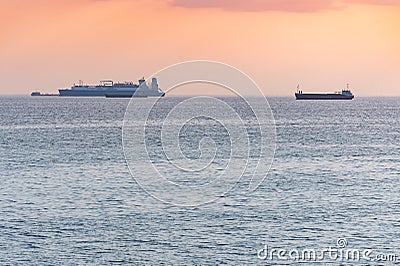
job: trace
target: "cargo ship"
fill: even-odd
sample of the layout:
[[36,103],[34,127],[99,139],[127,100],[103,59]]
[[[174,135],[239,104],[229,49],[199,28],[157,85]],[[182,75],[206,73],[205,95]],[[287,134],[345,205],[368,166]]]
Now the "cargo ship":
[[301,90],[299,90],[299,86],[296,88],[298,89],[296,93],[295,94],[296,100],[351,100],[355,97],[354,96],[350,90],[348,83],[347,85],[347,89],[343,89],[343,90],[332,93],[305,93]]
[[160,90],[156,78],[152,78],[151,83],[147,84],[144,78],[143,78],[138,81],[138,85],[132,82],[117,82],[115,83],[111,80],[106,80],[100,81],[100,84],[96,85],[85,85],[81,80],[78,84],[74,84],[71,88],[67,89],[59,89],[59,96],[82,97],[111,97],[115,98],[124,97],[161,97],[166,94]]

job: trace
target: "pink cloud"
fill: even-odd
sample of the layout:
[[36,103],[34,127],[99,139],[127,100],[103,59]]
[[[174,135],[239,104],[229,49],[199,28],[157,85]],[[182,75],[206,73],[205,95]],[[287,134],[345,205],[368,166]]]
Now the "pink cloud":
[[313,12],[321,10],[334,8],[332,0],[249,0],[245,1],[241,0],[172,0],[171,5],[189,8],[221,8],[229,10],[248,11],[279,11],[302,12]]
[[220,8],[228,10],[241,11],[274,11],[297,12],[316,12],[326,10],[338,9],[342,8],[347,4],[354,3],[380,5],[400,5],[400,0],[245,0],[247,1],[239,0],[170,0],[170,5],[188,8]]
[[371,4],[374,5],[387,5],[400,6],[400,0],[345,0],[345,2],[350,3]]

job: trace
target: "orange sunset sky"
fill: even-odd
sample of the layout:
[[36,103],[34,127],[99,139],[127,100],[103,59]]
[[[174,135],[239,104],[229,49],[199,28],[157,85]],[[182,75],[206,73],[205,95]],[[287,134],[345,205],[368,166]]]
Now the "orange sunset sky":
[[349,81],[356,96],[383,96],[400,95],[400,0],[186,0],[0,0],[0,69],[1,77],[0,94],[28,94],[32,91],[55,92],[61,87],[68,87],[79,80],[96,84],[100,79],[135,80],[143,76],[147,77],[153,73],[169,65],[188,60],[201,59],[219,61],[235,66],[253,78],[267,96],[292,96],[299,82],[304,91],[332,91],[343,88]]

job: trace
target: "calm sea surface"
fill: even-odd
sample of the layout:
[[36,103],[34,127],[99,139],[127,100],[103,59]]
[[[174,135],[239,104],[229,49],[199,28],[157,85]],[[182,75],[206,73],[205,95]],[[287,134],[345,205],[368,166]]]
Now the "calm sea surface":
[[[257,253],[267,245],[269,249],[301,250],[308,249],[321,250],[338,247],[337,239],[346,241],[345,247],[361,250],[372,249],[372,255],[396,254],[400,262],[400,98],[357,98],[352,101],[296,101],[292,98],[268,98],[275,118],[277,136],[275,158],[267,178],[255,192],[250,192],[242,184],[214,203],[192,208],[183,208],[163,203],[148,195],[131,176],[124,157],[122,142],[122,127],[128,99],[33,97],[4,97],[0,98],[0,181],[0,265],[105,265],[118,264],[141,265],[252,265],[297,264],[292,260],[279,259],[277,255],[261,260]],[[183,155],[196,157],[197,147],[203,133],[200,126],[208,124],[197,121],[184,127],[182,135]],[[230,135],[222,130],[207,131],[222,150],[216,156],[223,159],[230,154],[223,144]],[[166,107],[183,99],[165,97]],[[160,143],[149,138],[148,146],[159,147]],[[326,257],[323,262],[354,264],[354,262],[335,262]],[[235,105],[235,98],[222,98],[226,102]],[[257,137],[251,143],[257,147]],[[176,176],[178,181],[188,181]]]

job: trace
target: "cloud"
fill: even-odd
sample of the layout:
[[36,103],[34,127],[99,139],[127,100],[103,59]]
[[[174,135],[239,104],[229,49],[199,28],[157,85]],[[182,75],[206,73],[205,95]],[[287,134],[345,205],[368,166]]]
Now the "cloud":
[[363,4],[380,5],[385,5],[400,6],[400,0],[345,0],[346,3],[356,3]]
[[247,1],[239,0],[170,0],[170,5],[187,8],[219,8],[236,11],[273,11],[296,12],[316,12],[324,10],[329,10],[340,9],[351,3],[381,5],[396,5],[400,6],[400,0],[245,0]]
[[189,8],[221,8],[229,10],[244,11],[279,11],[302,12],[313,12],[321,10],[333,8],[333,0],[264,0],[249,0],[245,1],[241,0],[172,0],[171,5]]

